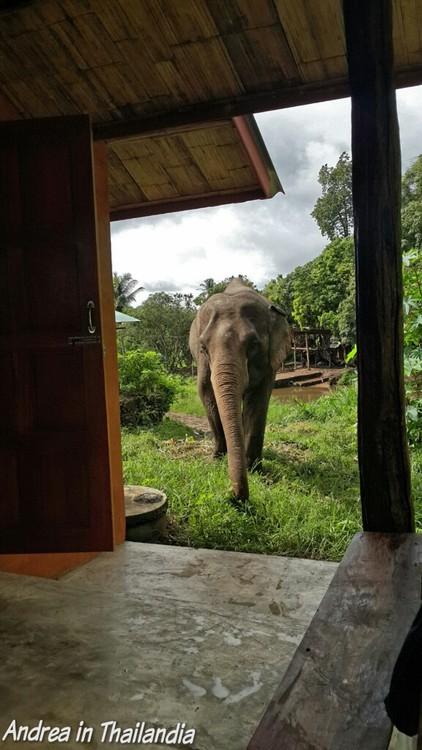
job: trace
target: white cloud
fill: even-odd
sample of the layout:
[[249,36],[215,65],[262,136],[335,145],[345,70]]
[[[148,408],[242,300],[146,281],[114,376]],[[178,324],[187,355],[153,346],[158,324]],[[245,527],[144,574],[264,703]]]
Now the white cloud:
[[[270,154],[286,192],[285,196],[279,195],[270,200],[184,212],[112,224],[113,269],[119,273],[128,272],[149,290],[197,291],[201,280],[210,277],[218,280],[230,275],[246,274],[260,286],[279,273],[284,273],[316,256],[326,244],[310,214],[320,192],[317,180],[318,171],[323,163],[335,164],[341,151],[350,151],[350,99],[336,101],[259,114],[256,118]],[[401,133],[403,170],[422,152],[420,136],[420,113],[422,109],[422,86],[398,91],[397,97]],[[148,295],[145,291],[138,297],[139,302]]]

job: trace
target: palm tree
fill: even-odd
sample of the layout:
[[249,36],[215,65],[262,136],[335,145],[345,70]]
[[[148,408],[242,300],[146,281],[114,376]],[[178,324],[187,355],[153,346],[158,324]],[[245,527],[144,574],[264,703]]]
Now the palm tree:
[[137,280],[132,278],[131,274],[127,273],[120,275],[117,273],[113,273],[113,284],[115,304],[115,310],[122,311],[127,307],[131,305],[135,300],[137,293],[143,290],[143,286],[137,286],[138,282]]
[[208,299],[215,291],[216,283],[213,278],[208,278],[201,282],[200,287],[201,291],[199,295],[194,299],[195,304],[200,305]]

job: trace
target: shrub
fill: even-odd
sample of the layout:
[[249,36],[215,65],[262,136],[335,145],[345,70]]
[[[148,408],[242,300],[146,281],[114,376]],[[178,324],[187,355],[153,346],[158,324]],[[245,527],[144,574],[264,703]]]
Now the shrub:
[[160,422],[166,412],[169,408],[178,390],[178,380],[167,373],[157,352],[137,349],[119,355],[121,425],[128,427],[148,426]]

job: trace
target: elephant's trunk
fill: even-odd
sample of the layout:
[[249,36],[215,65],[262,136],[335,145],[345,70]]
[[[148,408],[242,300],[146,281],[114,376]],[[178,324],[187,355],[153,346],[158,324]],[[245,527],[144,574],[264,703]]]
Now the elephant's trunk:
[[249,496],[245,450],[245,446],[241,407],[243,391],[242,383],[244,379],[240,364],[229,362],[219,362],[212,367],[211,379],[226,440],[228,459],[228,471],[235,497],[240,500],[247,500]]

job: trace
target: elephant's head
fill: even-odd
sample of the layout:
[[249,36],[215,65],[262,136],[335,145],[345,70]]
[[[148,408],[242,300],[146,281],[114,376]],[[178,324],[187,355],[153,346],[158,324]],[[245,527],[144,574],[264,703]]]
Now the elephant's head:
[[[247,460],[245,445],[245,419],[241,409],[253,407],[254,393],[259,401],[257,408],[264,409],[262,431],[263,436],[268,401],[275,373],[288,351],[290,340],[289,330],[285,316],[262,296],[235,280],[230,283],[225,292],[214,295],[200,308],[191,332],[191,350],[198,362],[198,372],[201,359],[210,374],[210,381],[224,432],[227,447],[229,474],[235,497],[241,499],[248,499]],[[253,401],[246,407],[247,400]]]

